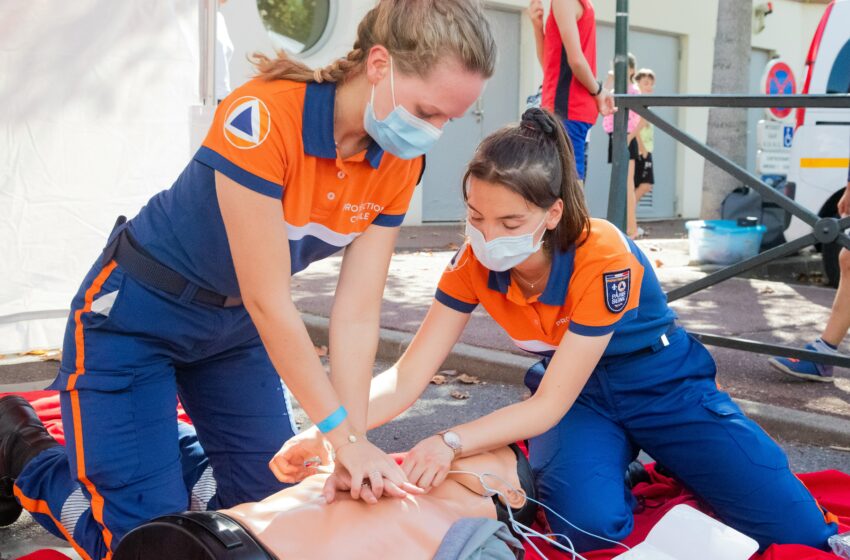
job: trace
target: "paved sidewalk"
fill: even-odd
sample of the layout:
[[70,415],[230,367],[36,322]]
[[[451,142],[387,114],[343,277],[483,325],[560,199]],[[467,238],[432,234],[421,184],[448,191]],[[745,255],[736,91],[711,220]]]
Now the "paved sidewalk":
[[[697,331],[800,346],[818,336],[829,315],[835,290],[822,287],[755,279],[735,278],[673,303],[683,326]],[[842,445],[850,445],[850,372],[837,367],[835,384],[807,383],[778,373],[767,364],[765,356],[721,348],[710,348],[718,364],[718,380],[743,406],[770,430],[776,430],[793,439],[839,443],[834,439],[843,433]],[[441,272],[462,240],[461,225],[403,228],[398,251],[391,265],[382,314],[382,359],[394,359],[421,323],[430,304]],[[499,327],[479,308],[473,316],[450,363],[452,367],[463,367],[496,380],[521,383],[524,367],[533,360],[513,346]],[[321,338],[325,331],[341,257],[337,256],[313,265],[293,279],[296,304],[308,317],[316,338]],[[659,279],[667,290],[706,275],[706,270],[688,264],[687,239],[675,236],[676,227],[662,224],[655,228],[649,224],[650,235],[655,229],[667,238],[642,240],[637,243],[655,264]],[[827,415],[834,418],[814,416],[808,413]]]

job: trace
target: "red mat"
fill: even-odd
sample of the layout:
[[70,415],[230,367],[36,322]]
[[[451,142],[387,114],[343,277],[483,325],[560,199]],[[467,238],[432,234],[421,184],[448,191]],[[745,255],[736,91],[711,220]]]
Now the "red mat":
[[60,552],[54,551],[55,550],[43,549],[21,557],[19,557],[19,560],[71,560],[68,556]]
[[[640,483],[633,492],[644,506],[635,516],[635,527],[631,535],[625,540],[625,544],[633,546],[643,541],[650,530],[661,517],[675,505],[685,504],[704,510],[694,496],[684,489],[674,480],[655,472],[652,464],[647,469],[651,478],[651,483]],[[850,531],[850,475],[838,471],[831,470],[798,475],[821,505],[839,518],[840,532]],[[31,403],[50,433],[64,445],[64,432],[62,428],[58,394],[54,391],[38,391],[20,394]],[[772,545],[764,554],[755,554],[751,560],[836,560],[837,556],[805,546],[795,545]],[[548,560],[567,560],[570,556],[558,551],[538,538],[534,541]],[[51,550],[42,550],[21,558],[21,560],[67,560],[66,556]],[[607,549],[582,554],[589,560],[609,560],[621,553],[623,549]],[[526,560],[542,560],[531,547],[527,547]],[[182,407],[177,407],[180,420],[189,421]],[[535,529],[545,532],[539,524]]]
[[[635,527],[631,535],[623,542],[629,546],[633,546],[643,541],[654,525],[675,505],[686,504],[701,510],[706,510],[696,498],[672,479],[655,472],[654,465],[648,465],[647,469],[651,478],[651,482],[638,484],[633,492],[643,504],[643,508],[635,515]],[[840,532],[850,531],[850,475],[838,471],[830,470],[819,472],[799,475],[799,477],[822,506],[839,517]],[[833,554],[800,545],[773,545],[762,554],[755,554],[751,560],[834,560],[838,557]],[[566,560],[572,557],[550,546],[540,539],[534,539],[535,543],[545,555],[548,560]],[[589,560],[610,560],[625,551],[621,548],[612,548],[582,554]],[[527,546],[526,560],[541,560],[534,550]],[[535,529],[544,533],[542,525],[538,525]]]
[[[28,400],[35,410],[40,419],[44,424],[49,433],[61,444],[65,445],[65,437],[62,424],[60,406],[58,392],[56,391],[42,390],[44,391],[37,391],[17,393],[0,393],[0,397],[10,394],[17,394]],[[190,423],[192,423],[179,403],[177,408],[178,416],[178,420]]]

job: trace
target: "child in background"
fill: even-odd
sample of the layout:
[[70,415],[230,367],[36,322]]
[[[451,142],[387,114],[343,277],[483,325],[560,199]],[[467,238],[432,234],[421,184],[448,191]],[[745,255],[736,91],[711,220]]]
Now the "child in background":
[[[646,194],[652,190],[654,183],[653,161],[654,137],[654,126],[641,118],[637,128],[636,138],[638,147],[638,157],[635,162],[635,168],[634,179],[636,204]],[[654,93],[655,75],[651,69],[642,68],[635,75],[635,82],[642,95],[650,95]]]
[[[637,239],[641,233],[637,225],[636,212],[635,183],[635,163],[639,156],[636,136],[638,127],[642,119],[637,113],[630,111],[628,116],[627,137],[629,156],[627,179],[627,225],[626,234],[633,239]],[[635,84],[636,60],[634,54],[628,53],[628,77],[627,94],[640,94],[641,92]],[[612,163],[612,150],[614,119],[613,114],[603,117],[603,129],[609,134],[608,155],[608,162]],[[604,88],[613,88],[614,75],[612,70],[608,74]]]

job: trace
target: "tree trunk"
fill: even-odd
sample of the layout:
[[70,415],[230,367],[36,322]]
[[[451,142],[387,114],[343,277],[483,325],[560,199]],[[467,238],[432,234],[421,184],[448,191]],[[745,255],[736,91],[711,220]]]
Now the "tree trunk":
[[[712,83],[712,93],[747,94],[749,87],[749,71],[751,48],[753,0],[719,0],[715,41]],[[742,166],[746,166],[747,126],[747,111],[742,108],[711,108],[709,111],[707,145]],[[736,180],[706,160],[704,172],[701,213],[702,219],[716,219],[720,217],[721,203],[725,196],[738,186]]]

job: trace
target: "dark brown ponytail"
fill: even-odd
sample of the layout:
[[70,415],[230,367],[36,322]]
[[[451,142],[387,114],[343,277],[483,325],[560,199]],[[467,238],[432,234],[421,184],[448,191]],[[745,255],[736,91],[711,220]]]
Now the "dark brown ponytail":
[[559,119],[549,112],[533,107],[525,112],[520,123],[506,126],[496,131],[482,141],[468,166],[463,179],[463,195],[466,200],[469,177],[502,185],[523,197],[527,202],[548,210],[559,198],[564,201],[564,209],[560,222],[554,230],[547,231],[544,238],[544,247],[564,251],[574,244],[582,244],[590,230],[590,220],[581,183],[578,179],[573,148]]

